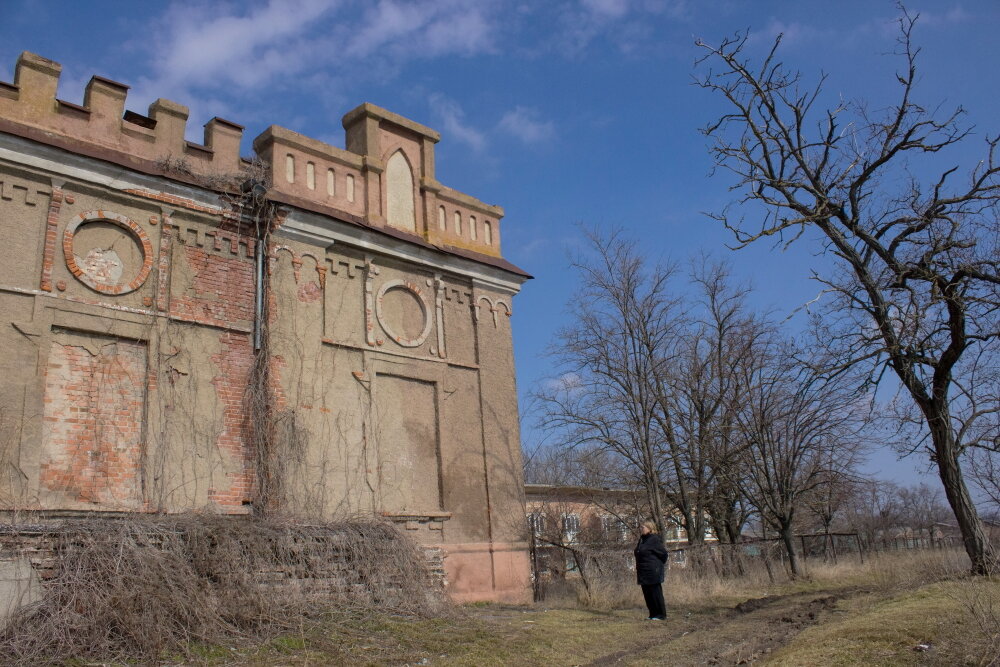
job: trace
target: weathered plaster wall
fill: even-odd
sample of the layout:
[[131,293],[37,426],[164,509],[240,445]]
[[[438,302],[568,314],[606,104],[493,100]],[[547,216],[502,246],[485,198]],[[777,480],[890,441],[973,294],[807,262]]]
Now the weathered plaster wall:
[[[511,298],[527,276],[499,258],[498,209],[443,187],[434,179],[434,131],[367,104],[346,115],[347,152],[273,126],[254,143],[269,161],[274,186],[267,196],[281,205],[280,223],[266,248],[258,248],[251,225],[216,187],[239,165],[235,124],[214,120],[201,147],[183,141],[184,107],[160,99],[146,117],[114,120],[124,106],[124,87],[96,77],[88,89],[89,106],[77,108],[54,99],[58,64],[23,56],[15,86],[0,87],[0,240],[8,250],[0,269],[0,461],[0,509],[176,512],[193,509],[239,514],[255,511],[258,464],[246,435],[250,370],[257,354],[253,344],[257,252],[265,252],[270,410],[281,484],[277,507],[301,516],[328,518],[380,512],[405,525],[420,541],[443,548],[451,593],[459,599],[525,599],[529,589],[527,555],[521,532],[521,468],[510,322]],[[463,239],[447,240],[437,212],[445,204],[465,219]],[[385,163],[397,153],[411,172],[401,193]],[[493,222],[492,244],[468,236],[470,217]]]

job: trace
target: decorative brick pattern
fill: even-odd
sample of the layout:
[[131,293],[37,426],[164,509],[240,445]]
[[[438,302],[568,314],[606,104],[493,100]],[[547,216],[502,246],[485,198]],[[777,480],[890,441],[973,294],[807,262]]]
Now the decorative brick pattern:
[[169,283],[173,243],[174,227],[168,223],[170,217],[164,216],[164,223],[161,228],[160,247],[157,265],[157,273],[156,296],[155,301],[157,310],[163,312],[167,311],[169,307],[170,287]]
[[40,289],[48,292],[52,292],[52,269],[57,239],[57,231],[60,211],[64,197],[62,188],[54,184],[51,193],[46,225],[44,249]]
[[101,504],[105,509],[118,508],[140,509],[141,505],[141,471],[146,389],[146,348],[145,344],[118,340],[102,345],[96,355],[83,346],[53,343],[45,376],[43,459],[40,468],[40,485],[47,490],[62,494],[72,507],[80,503]]

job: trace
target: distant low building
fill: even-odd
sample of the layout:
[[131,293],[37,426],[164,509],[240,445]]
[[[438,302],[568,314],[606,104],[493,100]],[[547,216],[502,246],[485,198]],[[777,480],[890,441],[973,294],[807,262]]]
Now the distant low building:
[[[535,572],[548,572],[558,576],[575,570],[574,553],[586,550],[631,550],[638,537],[640,524],[650,518],[644,492],[636,490],[565,485],[525,484],[527,530],[533,547]],[[688,538],[679,515],[676,511],[664,519],[663,539],[668,549],[678,549],[688,545]],[[706,527],[705,543],[715,543],[718,538]]]

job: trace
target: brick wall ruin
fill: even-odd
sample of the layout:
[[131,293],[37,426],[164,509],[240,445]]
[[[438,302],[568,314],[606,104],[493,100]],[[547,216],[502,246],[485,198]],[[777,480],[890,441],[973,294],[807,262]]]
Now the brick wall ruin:
[[[389,559],[408,547],[397,542],[406,538],[381,530],[382,541],[363,556],[358,551],[357,534],[335,527],[306,526],[301,532],[290,529],[281,534],[280,544],[258,546],[278,553],[291,547],[296,554],[296,562],[268,562],[254,572],[255,586],[264,591],[282,589],[281,594],[315,600],[354,601],[369,604],[395,596],[405,597],[416,589],[433,598],[442,594],[447,586],[443,549],[432,546],[420,546],[415,565],[423,567],[424,573],[404,573],[411,581],[402,582],[402,567],[391,569],[376,581],[369,581],[371,566],[357,562],[358,557],[370,557],[374,553]],[[126,514],[97,519],[81,513],[63,513],[62,518],[35,524],[0,524],[0,630],[4,627],[9,617],[26,605],[41,599],[49,583],[58,579],[71,550],[83,548],[94,539],[94,534],[117,530],[116,522],[126,521],[132,538],[128,548],[140,551],[177,548],[163,543],[165,529],[180,539],[191,539],[182,535],[189,517],[174,525],[130,520]],[[208,577],[223,558],[215,555],[215,562],[201,565],[210,568],[201,574]],[[209,552],[200,556],[212,558]],[[415,578],[423,583],[414,585]]]
[[[390,516],[421,542],[442,549],[451,593],[459,599],[526,599],[528,568],[521,517],[521,466],[510,320],[512,299],[528,276],[500,256],[502,210],[446,187],[434,175],[435,131],[367,103],[345,115],[346,151],[273,125],[253,141],[255,157],[240,157],[241,126],[216,117],[206,125],[203,145],[185,140],[187,108],[167,100],[156,100],[145,115],[125,110],[128,86],[94,76],[80,105],[57,99],[59,64],[23,53],[12,84],[0,84],[0,237],[9,259],[0,264],[0,373],[0,511],[182,512],[192,510],[237,514],[272,511],[325,520],[362,514]],[[261,504],[262,460],[280,480],[280,496]]]

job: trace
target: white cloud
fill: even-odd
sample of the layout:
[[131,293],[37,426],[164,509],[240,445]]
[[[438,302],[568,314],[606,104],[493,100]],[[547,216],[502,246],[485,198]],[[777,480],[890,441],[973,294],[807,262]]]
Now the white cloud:
[[580,391],[586,386],[583,377],[579,374],[575,372],[568,372],[554,378],[548,378],[543,381],[543,385],[547,391],[554,392],[562,392],[575,393]]
[[544,237],[536,237],[524,243],[518,244],[517,255],[523,257],[531,257],[536,256],[543,252],[548,252],[551,245],[550,240]]
[[242,16],[176,4],[167,12],[164,23],[168,28],[162,42],[155,50],[154,65],[159,82],[168,86],[193,87],[228,83],[248,87],[259,86],[279,75],[298,72],[307,62],[296,39],[311,25],[338,5],[337,0],[272,0]]
[[469,55],[491,51],[494,47],[493,37],[495,33],[488,12],[490,4],[465,0],[447,0],[416,2],[402,2],[395,0],[380,0],[365,11],[360,25],[353,30],[354,36],[346,42],[346,52],[354,56],[363,57],[388,50],[397,54],[407,54],[413,57],[433,57],[450,54]]
[[132,97],[145,103],[161,96],[196,105],[205,96],[249,97],[264,89],[306,87],[320,98],[334,93],[325,88],[308,86],[317,74],[325,73],[327,78],[345,82],[347,73],[363,67],[369,76],[392,77],[409,61],[453,55],[466,56],[495,50],[495,3],[470,0],[384,0],[361,4],[335,0],[267,0],[261,3],[233,3],[200,5],[184,0],[173,4],[148,30],[155,36],[148,46],[152,75],[140,81]]
[[972,19],[973,18],[961,5],[957,5],[942,13],[931,12],[924,10],[919,10],[913,13],[919,13],[919,17],[918,25],[922,23],[929,26],[933,26],[962,23]]
[[494,38],[495,30],[490,21],[479,9],[460,11],[451,17],[435,21],[427,28],[425,37],[429,54],[438,55],[452,52],[463,55],[472,55],[478,53],[491,52],[495,50]]
[[560,29],[552,35],[550,46],[566,57],[577,57],[587,49],[592,42],[599,39],[606,39],[624,52],[639,51],[642,47],[636,42],[640,39],[646,45],[652,32],[642,35],[644,23],[652,16],[665,15],[677,20],[683,19],[687,14],[687,0],[578,0],[570,4],[559,6],[557,19]]
[[[778,34],[782,35],[783,44],[790,46],[810,46],[816,43],[827,43],[854,48],[860,44],[866,44],[874,35],[880,40],[892,40],[900,35],[900,15],[875,17],[849,28],[838,30],[828,26],[823,27],[796,22],[787,23],[772,16],[762,30],[751,30],[749,41],[753,44],[771,45]],[[974,18],[960,6],[956,5],[950,9],[939,13],[915,9],[910,10],[911,16],[919,15],[917,27],[937,28],[965,22]]]
[[616,18],[623,16],[629,9],[629,0],[581,0],[581,3],[584,8],[593,14]]
[[[454,56],[462,57],[495,51],[503,0],[372,0],[363,3],[346,0],[244,0],[240,2],[198,3],[193,0],[176,0],[145,29],[152,38],[134,43],[148,59],[148,75],[137,80],[130,94],[129,106],[136,110],[162,96],[190,107],[187,138],[200,141],[198,124],[212,115],[221,115],[246,125],[275,120],[289,125],[289,108],[275,117],[283,96],[308,95],[318,109],[337,109],[347,101],[353,103],[352,80],[363,73],[367,80],[393,81],[406,66],[415,61]],[[485,145],[485,136],[463,122],[461,109],[439,104],[448,132],[457,131],[461,140],[480,151]]]
[[505,113],[499,122],[498,127],[501,131],[508,133],[526,144],[537,144],[550,140],[553,136],[555,131],[554,124],[550,121],[542,120],[538,111],[529,107],[518,106]]
[[441,121],[442,129],[448,137],[456,139],[464,143],[478,153],[484,152],[487,145],[486,135],[482,132],[465,123],[465,114],[458,103],[440,94],[435,93],[430,96],[429,103],[432,111]]
[[782,37],[782,45],[793,45],[807,41],[811,41],[819,37],[819,31],[808,25],[797,22],[787,23],[772,17],[763,29],[757,30],[751,30],[748,41],[752,44],[762,43],[766,46],[770,46],[779,35]]

